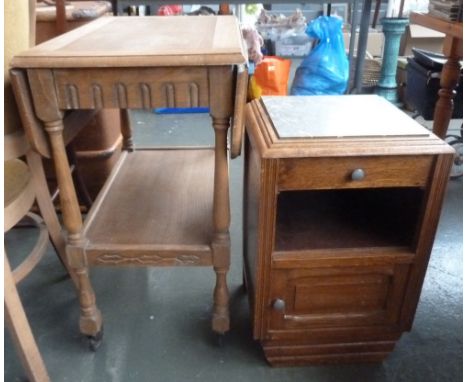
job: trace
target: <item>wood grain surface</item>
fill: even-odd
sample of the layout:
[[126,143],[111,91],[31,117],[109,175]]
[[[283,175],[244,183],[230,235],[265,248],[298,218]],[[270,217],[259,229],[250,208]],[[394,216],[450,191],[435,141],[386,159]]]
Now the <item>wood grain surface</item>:
[[247,56],[241,39],[239,26],[236,17],[230,16],[190,17],[170,16],[151,16],[138,18],[116,17],[103,17],[37,46],[16,56],[12,62],[12,67],[96,67],[163,66],[171,65],[184,66],[241,64],[245,62]]
[[113,246],[149,245],[172,246],[190,246],[208,248],[211,242],[212,230],[213,168],[214,154],[212,150],[163,150],[141,151],[137,150],[127,155],[105,196],[98,207],[100,211],[92,212],[92,220],[87,222],[86,231],[91,247],[99,244]]

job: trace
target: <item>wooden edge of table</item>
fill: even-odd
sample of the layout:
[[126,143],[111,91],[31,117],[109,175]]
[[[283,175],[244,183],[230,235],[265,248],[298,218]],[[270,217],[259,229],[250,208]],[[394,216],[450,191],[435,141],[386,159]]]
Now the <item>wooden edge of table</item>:
[[107,68],[130,67],[155,67],[176,66],[180,67],[187,66],[220,66],[242,64],[246,62],[246,58],[241,53],[232,53],[228,52],[209,57],[201,55],[142,56],[136,55],[119,55],[113,56],[101,55],[106,59],[101,61],[96,60],[98,54],[91,56],[78,54],[74,57],[66,57],[58,55],[38,56],[15,56],[11,62],[10,68],[48,68],[52,69],[57,68]]
[[410,15],[410,22],[416,24],[438,31],[452,37],[462,39],[463,37],[463,22],[453,22],[441,19],[433,16],[429,14],[425,14],[417,12],[411,12]]

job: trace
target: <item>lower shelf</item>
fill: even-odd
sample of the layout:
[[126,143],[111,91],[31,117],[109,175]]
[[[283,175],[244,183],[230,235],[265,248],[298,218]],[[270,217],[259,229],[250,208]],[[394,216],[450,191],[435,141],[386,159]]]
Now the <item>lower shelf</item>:
[[123,154],[94,204],[85,222],[84,234],[87,240],[86,253],[90,265],[169,265],[210,265],[212,261],[211,248],[214,172],[214,151],[210,149],[168,149],[142,150]]

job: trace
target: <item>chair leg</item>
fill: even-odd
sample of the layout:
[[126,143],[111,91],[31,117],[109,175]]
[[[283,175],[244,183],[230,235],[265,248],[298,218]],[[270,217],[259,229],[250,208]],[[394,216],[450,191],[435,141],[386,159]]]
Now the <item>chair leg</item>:
[[50,238],[53,245],[59,258],[69,274],[76,288],[78,289],[78,279],[76,273],[68,264],[66,253],[66,247],[65,238],[48,190],[43,164],[40,155],[30,150],[27,154],[27,161],[31,171],[33,183],[35,181],[36,198],[42,217],[49,233]]
[[50,381],[48,374],[33,335],[23,308],[13,277],[9,262],[5,253],[4,258],[4,297],[5,317],[6,323],[11,333],[14,344],[19,354],[22,364],[26,371],[29,380],[33,382],[43,382]]

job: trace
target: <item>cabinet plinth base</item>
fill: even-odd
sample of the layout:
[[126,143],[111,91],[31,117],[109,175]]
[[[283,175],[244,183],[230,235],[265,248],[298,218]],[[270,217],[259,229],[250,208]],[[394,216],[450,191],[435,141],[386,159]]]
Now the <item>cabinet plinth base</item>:
[[284,344],[278,341],[262,341],[262,345],[266,359],[271,365],[276,367],[285,366],[295,366],[321,364],[346,363],[369,363],[382,362],[394,349],[396,341],[378,341],[347,343],[307,344]]

